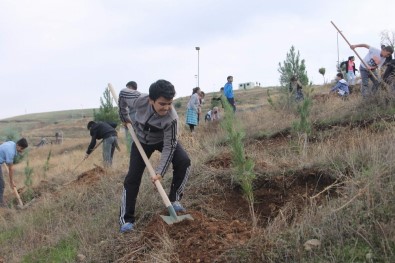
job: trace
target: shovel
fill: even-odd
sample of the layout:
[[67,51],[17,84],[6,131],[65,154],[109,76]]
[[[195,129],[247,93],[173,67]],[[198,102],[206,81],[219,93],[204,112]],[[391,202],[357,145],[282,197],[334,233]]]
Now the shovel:
[[18,202],[18,204],[19,208],[23,208],[23,203],[21,198],[18,192],[16,187],[13,187],[13,190],[17,198]]
[[[389,89],[389,85],[387,83],[383,82],[380,81],[372,71],[366,63],[357,52],[353,49],[354,52],[368,71],[369,71],[370,75],[379,83],[384,85],[382,86],[387,90]],[[350,47],[351,49],[351,44],[337,26],[331,21],[332,24],[335,28],[339,34],[340,34]]]
[[[76,170],[88,157],[83,159],[76,165],[77,166],[73,169],[72,173],[74,173]],[[103,141],[102,139],[93,149],[91,153],[93,153],[93,151],[99,147],[99,146]]]
[[[193,220],[193,217],[189,214],[178,216],[177,215],[170,201],[161,184],[159,180],[156,180],[154,183],[170,215],[166,216],[160,215],[163,220],[169,225],[180,222],[187,219]],[[146,154],[139,141],[131,124],[127,123],[127,127],[130,134],[140,153],[140,154],[144,161],[146,165],[151,177],[157,176]],[[118,102],[118,97],[114,89],[109,82],[108,87],[116,103]]]

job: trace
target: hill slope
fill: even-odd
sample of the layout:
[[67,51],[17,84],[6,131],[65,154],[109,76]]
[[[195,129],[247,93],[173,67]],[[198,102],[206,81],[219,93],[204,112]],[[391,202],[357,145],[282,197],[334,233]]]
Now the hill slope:
[[[266,89],[238,92],[240,111],[235,114],[245,134],[243,142],[246,156],[255,162],[253,188],[255,213],[258,224],[254,227],[248,203],[240,186],[235,179],[236,172],[232,167],[232,152],[228,136],[219,125],[204,123],[199,125],[195,136],[191,136],[185,126],[181,130],[180,141],[192,158],[192,171],[183,202],[194,219],[170,226],[165,224],[158,215],[167,213],[158,195],[145,175],[143,180],[137,202],[137,231],[123,235],[119,234],[117,218],[123,179],[128,168],[128,156],[123,132],[119,133],[122,146],[121,152],[116,152],[113,169],[107,171],[101,168],[101,149],[96,150],[85,162],[80,163],[90,139],[85,127],[87,120],[83,119],[54,123],[24,131],[28,137],[55,131],[59,124],[67,132],[63,143],[31,148],[26,160],[16,165],[16,181],[23,199],[29,206],[23,210],[16,210],[13,193],[6,188],[6,195],[10,208],[1,210],[0,254],[5,262],[245,262],[337,262],[364,261],[367,257],[374,261],[390,262],[394,257],[395,239],[395,209],[393,205],[395,185],[393,174],[394,146],[390,142],[394,140],[394,106],[379,100],[367,102],[354,95],[347,102],[335,97],[327,98],[315,97],[309,118],[312,128],[306,146],[303,142],[304,134],[291,129],[300,118],[294,107],[284,108],[282,93],[272,93],[273,106],[268,105]],[[30,188],[24,184],[26,166],[33,169],[33,183]],[[169,188],[171,176],[171,170],[163,182],[165,189]],[[304,245],[306,241],[317,239],[321,245]],[[159,153],[150,157],[154,165],[158,163]],[[206,98],[206,106],[210,100],[210,93]],[[179,111],[183,123],[182,105]],[[184,97],[181,104],[186,106]]]

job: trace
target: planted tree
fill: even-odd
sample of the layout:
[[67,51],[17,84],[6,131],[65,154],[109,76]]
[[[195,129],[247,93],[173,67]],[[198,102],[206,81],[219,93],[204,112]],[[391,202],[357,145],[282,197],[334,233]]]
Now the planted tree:
[[101,105],[98,111],[94,110],[93,114],[95,122],[96,121],[110,121],[118,123],[120,123],[117,107],[113,106],[112,98],[110,92],[108,88],[107,87],[103,93],[103,97],[100,98],[100,101]]
[[182,102],[179,100],[178,100],[174,103],[174,107],[177,109],[180,109],[182,105]]
[[246,156],[243,142],[244,132],[238,123],[235,117],[232,106],[228,102],[225,98],[222,101],[224,105],[225,111],[225,115],[223,120],[221,123],[222,127],[226,130],[232,150],[232,165],[236,170],[236,174],[233,180],[240,185],[243,190],[244,196],[247,201],[249,206],[249,209],[251,216],[254,230],[257,224],[257,220],[255,215],[254,202],[253,185],[253,181],[256,177],[256,176],[253,170],[255,165],[254,161]]
[[0,139],[3,141],[12,141],[16,142],[20,137],[20,133],[15,128],[11,127],[8,127],[4,129],[3,134],[4,134],[3,138]]
[[303,86],[305,86],[309,84],[309,80],[308,78],[304,59],[301,60],[299,51],[296,52],[294,46],[291,46],[290,51],[286,54],[286,58],[283,62],[283,64],[279,63],[279,66],[278,71],[280,74],[280,82],[281,86],[285,86],[289,83],[292,76],[296,76]]
[[26,163],[26,167],[25,165],[24,172],[25,178],[24,183],[26,187],[25,198],[28,200],[32,200],[33,196],[33,191],[32,186],[33,182],[32,178],[33,174],[33,169],[29,164],[29,160],[27,157]]
[[394,49],[395,47],[395,32],[393,31],[385,30],[383,31],[382,31],[380,35],[381,37],[381,42],[383,45],[392,46]]
[[325,68],[319,68],[319,72],[323,77],[324,80],[324,84],[326,84],[325,77],[324,77],[326,70]]
[[45,178],[46,173],[49,169],[49,163],[51,156],[51,151],[53,150],[50,150],[47,156],[46,162],[45,163],[43,167],[44,176]]
[[298,144],[302,151],[302,154],[305,158],[307,150],[308,137],[311,133],[311,123],[309,119],[310,114],[312,105],[312,100],[310,96],[311,91],[307,91],[304,99],[297,107],[297,111],[299,115],[299,120],[294,122],[293,125],[293,131],[297,134],[298,140]]

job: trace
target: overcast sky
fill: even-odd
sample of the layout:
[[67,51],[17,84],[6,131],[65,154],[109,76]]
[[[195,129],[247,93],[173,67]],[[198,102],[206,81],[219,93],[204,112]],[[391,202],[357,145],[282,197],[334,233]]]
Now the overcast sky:
[[[99,107],[102,94],[108,83],[112,83],[118,92],[129,80],[137,81],[139,90],[147,94],[150,83],[162,78],[171,81],[175,86],[178,97],[190,95],[193,87],[197,86],[198,52],[194,49],[199,45],[199,84],[203,91],[210,92],[219,90],[224,84],[228,75],[234,75],[234,87],[243,82],[260,82],[262,86],[279,85],[278,63],[283,62],[292,44],[306,62],[308,77],[315,84],[323,84],[323,77],[317,72],[320,67],[326,67],[326,78],[331,79],[335,74],[338,57],[337,46],[337,33],[330,20],[338,26],[352,44],[364,43],[380,47],[380,33],[384,30],[395,31],[393,0],[316,1],[212,0],[79,0],[0,0],[0,119],[30,113]],[[339,55],[342,60],[353,54],[344,40],[339,35]],[[366,49],[356,49],[362,57],[366,54]]]

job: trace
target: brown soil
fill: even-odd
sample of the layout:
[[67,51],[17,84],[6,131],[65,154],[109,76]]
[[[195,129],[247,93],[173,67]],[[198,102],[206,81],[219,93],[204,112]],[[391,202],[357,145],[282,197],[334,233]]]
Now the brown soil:
[[231,157],[232,159],[231,153],[227,152],[229,153],[223,153],[219,156],[214,157],[216,158],[211,159],[205,163],[208,166],[217,169],[230,168],[232,160]]
[[[193,222],[188,219],[173,225],[167,225],[157,214],[144,228],[140,238],[133,246],[118,252],[122,255],[122,262],[141,262],[146,260],[147,252],[163,249],[163,241],[167,237],[174,246],[169,255],[173,262],[224,262],[230,262],[227,252],[237,250],[238,246],[243,252],[243,246],[247,246],[248,242],[253,236],[252,223],[247,201],[244,199],[240,188],[231,186],[228,179],[222,178],[216,178],[216,184],[222,185],[222,190],[214,192],[208,188],[198,190],[208,192],[204,199],[204,205],[193,206],[187,211],[194,218]],[[278,216],[285,216],[280,210],[288,209],[286,221],[290,222],[296,219],[297,212],[313,201],[309,198],[318,193],[335,181],[330,176],[314,169],[306,169],[295,172],[291,175],[267,177],[258,178],[255,183],[254,190],[255,203],[254,207],[258,221],[258,231],[266,226],[268,221]],[[320,203],[331,193],[325,192],[313,199],[315,203]],[[251,262],[259,260],[259,256],[250,250],[248,257]],[[124,235],[125,239],[129,235],[135,236],[137,232]],[[163,210],[161,215],[168,215],[167,211]]]
[[[148,262],[156,260],[147,257],[158,252],[158,258],[165,257],[171,262],[239,262],[238,253],[242,253],[245,262],[260,262],[259,250],[249,248],[250,240],[254,238],[254,231],[261,232],[269,222],[279,217],[289,223],[297,221],[299,212],[309,205],[323,203],[329,195],[336,196],[335,187],[328,191],[322,191],[328,186],[334,183],[334,179],[323,171],[314,168],[288,172],[281,176],[277,175],[261,175],[254,181],[253,190],[255,200],[254,209],[257,221],[257,228],[253,229],[252,221],[248,203],[243,195],[242,189],[236,184],[232,183],[227,172],[231,166],[231,156],[230,152],[225,152],[208,161],[205,166],[218,172],[204,184],[193,188],[188,191],[188,197],[198,196],[200,200],[190,200],[188,204],[188,212],[195,220],[187,220],[168,226],[159,215],[169,215],[166,209],[160,211],[147,222],[139,224],[134,232],[122,235],[118,235],[101,250],[103,254],[99,256],[108,261],[108,253],[112,253],[113,257],[110,262]],[[101,167],[97,166],[95,168],[82,173],[73,181],[67,184],[72,187],[96,184],[106,171]],[[286,133],[277,135],[268,140],[264,139],[249,142],[254,146],[268,149],[277,148],[287,142]],[[47,181],[43,181],[35,193],[56,191],[56,187]],[[310,198],[319,193],[316,198]],[[237,253],[234,259],[232,253]]]
[[73,184],[80,185],[84,184],[87,185],[91,185],[97,183],[101,176],[105,174],[105,172],[104,168],[95,165],[96,167],[90,170],[84,172],[79,175],[75,181],[73,181]]

